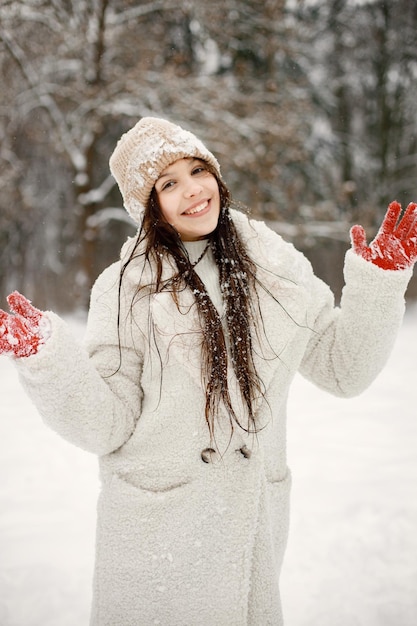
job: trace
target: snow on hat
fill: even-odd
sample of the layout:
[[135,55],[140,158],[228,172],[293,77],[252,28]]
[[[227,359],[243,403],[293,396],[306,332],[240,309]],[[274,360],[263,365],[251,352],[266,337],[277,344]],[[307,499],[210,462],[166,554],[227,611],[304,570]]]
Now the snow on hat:
[[124,201],[124,206],[134,221],[138,224],[142,221],[143,215],[153,187],[163,170],[177,160],[182,158],[193,157],[201,159],[213,166],[220,178],[220,165],[213,155],[196,136],[177,125],[163,119],[151,117],[144,117],[120,138],[110,158],[110,170],[118,185]]

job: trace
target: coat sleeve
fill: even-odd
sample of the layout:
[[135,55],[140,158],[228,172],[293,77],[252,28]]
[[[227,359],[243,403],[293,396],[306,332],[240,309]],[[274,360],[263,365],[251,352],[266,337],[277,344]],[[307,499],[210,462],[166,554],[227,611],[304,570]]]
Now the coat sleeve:
[[101,275],[92,290],[85,345],[81,345],[74,339],[66,322],[53,313],[48,313],[52,328],[52,335],[37,355],[15,360],[21,382],[47,424],[68,441],[86,450],[101,455],[114,451],[126,442],[134,430],[141,408],[142,393],[140,385],[143,357],[140,344],[135,345],[131,335],[125,327],[127,304],[122,302],[120,316],[122,329],[118,332],[118,264],[114,264]]
[[351,249],[346,253],[344,269],[345,284],[342,294],[340,306],[335,306],[334,297],[329,287],[315,275],[310,263],[304,255],[261,222],[250,220],[250,228],[245,227],[245,219],[234,211],[234,218],[256,260],[271,273],[289,279],[306,293],[306,311],[300,325],[308,328],[309,338],[299,368],[301,374],[315,384],[335,395],[348,397],[357,395],[367,388],[383,368],[392,350],[405,310],[404,295],[413,270],[384,270],[358,256]]
[[342,292],[340,307],[335,307],[333,296],[327,286],[312,274],[309,283],[309,307],[308,316],[311,335],[300,368],[300,373],[320,387],[336,395],[348,397],[357,395],[367,388],[383,368],[391,352],[404,315],[405,305],[404,293],[412,274],[412,270],[396,271],[383,270],[355,254],[352,250],[348,250],[345,259],[344,271],[345,285]]

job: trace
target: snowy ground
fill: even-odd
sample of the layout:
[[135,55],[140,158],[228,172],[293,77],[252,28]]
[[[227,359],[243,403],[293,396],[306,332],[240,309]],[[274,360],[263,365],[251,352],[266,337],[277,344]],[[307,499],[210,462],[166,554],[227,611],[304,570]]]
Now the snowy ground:
[[[282,579],[282,593],[287,626],[417,626],[417,359],[415,352],[417,333],[417,305],[410,307],[397,344],[387,367],[370,389],[358,399],[340,400],[324,394],[300,378],[296,379],[291,395],[288,439],[289,458],[293,473],[292,518],[290,538]],[[98,489],[96,458],[67,444],[43,426],[35,410],[20,389],[14,369],[6,358],[0,358],[1,403],[0,426],[0,626],[86,626],[88,622],[94,543],[95,504]]]

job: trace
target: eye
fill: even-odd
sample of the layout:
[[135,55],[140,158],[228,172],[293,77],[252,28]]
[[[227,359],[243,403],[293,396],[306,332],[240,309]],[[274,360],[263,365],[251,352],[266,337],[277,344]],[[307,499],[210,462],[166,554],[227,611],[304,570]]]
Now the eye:
[[200,165],[198,165],[192,169],[192,175],[196,175],[207,172],[207,170],[204,166]]
[[164,191],[169,189],[173,187],[175,183],[176,182],[172,180],[168,180],[162,185],[159,191]]

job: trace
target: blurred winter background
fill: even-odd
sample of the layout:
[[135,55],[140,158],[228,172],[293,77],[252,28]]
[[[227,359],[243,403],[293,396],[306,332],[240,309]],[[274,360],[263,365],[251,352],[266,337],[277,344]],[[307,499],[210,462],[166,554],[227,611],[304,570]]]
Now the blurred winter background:
[[[143,115],[165,116],[195,131],[217,155],[233,195],[306,253],[318,274],[340,295],[343,260],[350,225],[360,221],[372,236],[390,200],[397,199],[404,205],[417,198],[417,2],[410,0],[191,0],[179,3],[168,0],[0,0],[0,306],[5,307],[5,295],[17,287],[39,306],[65,314],[81,336],[90,287],[97,274],[116,257],[123,240],[135,232],[108,171],[108,159],[118,137]],[[389,365],[370,390],[358,399],[342,401],[327,397],[298,378],[293,388],[288,439],[294,478],[291,537],[281,585],[288,626],[413,626],[417,624],[416,369],[413,347],[417,321],[417,279],[413,278],[407,294],[408,314]],[[95,506],[97,487],[96,459],[67,445],[46,429],[23,394],[8,360],[0,359],[0,615],[0,626],[63,626],[87,624],[93,554]]]

